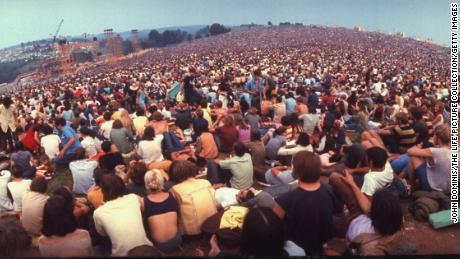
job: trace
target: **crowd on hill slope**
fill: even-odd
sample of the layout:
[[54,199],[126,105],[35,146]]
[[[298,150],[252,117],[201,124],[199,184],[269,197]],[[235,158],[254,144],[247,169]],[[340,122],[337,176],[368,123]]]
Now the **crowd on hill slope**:
[[[341,28],[287,27],[251,29],[155,50],[114,65],[95,66],[58,80],[37,83],[18,92],[2,94],[0,108],[0,150],[3,154],[0,175],[0,211],[15,214],[18,220],[0,222],[0,243],[0,254],[12,256],[32,246],[38,247],[41,256],[92,256],[96,247],[116,256],[137,255],[164,255],[181,248],[186,236],[203,235],[210,238],[211,250],[205,255],[288,256],[343,254],[328,243],[333,237],[346,238],[350,245],[348,250],[363,255],[401,254],[403,217],[399,199],[420,190],[441,195],[450,193],[449,65],[447,61],[448,49],[422,42],[375,33],[356,32]],[[73,180],[73,187],[62,186],[50,192],[46,186],[57,170],[68,170]]]

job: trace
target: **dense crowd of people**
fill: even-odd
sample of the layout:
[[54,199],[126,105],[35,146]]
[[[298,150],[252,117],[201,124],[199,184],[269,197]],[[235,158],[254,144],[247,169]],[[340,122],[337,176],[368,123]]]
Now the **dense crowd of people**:
[[[90,256],[107,253],[115,256],[166,255],[178,250],[194,235],[209,239],[210,249],[198,250],[192,255],[221,256],[227,255],[270,256],[335,255],[350,253],[362,255],[384,255],[401,253],[403,216],[400,200],[420,190],[431,193],[450,194],[449,64],[447,48],[404,38],[372,32],[357,32],[342,28],[302,27],[289,26],[284,28],[261,28],[235,32],[151,51],[113,65],[95,65],[63,78],[38,82],[17,92],[2,94],[0,109],[0,167],[0,211],[15,215],[16,220],[0,220],[0,255],[5,256],[27,255],[28,248],[37,247],[42,257]],[[72,176],[73,186],[62,185],[50,191],[49,183],[59,177],[58,171]],[[341,252],[329,242],[335,238],[346,239],[349,247]]]

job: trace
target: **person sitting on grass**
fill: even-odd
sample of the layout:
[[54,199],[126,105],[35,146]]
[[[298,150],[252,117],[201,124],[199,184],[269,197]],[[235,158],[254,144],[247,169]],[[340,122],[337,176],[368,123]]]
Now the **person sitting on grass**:
[[299,180],[298,187],[294,190],[284,194],[275,199],[277,205],[272,209],[285,224],[288,238],[305,250],[305,253],[309,255],[319,255],[323,253],[323,246],[327,240],[332,237],[332,226],[333,214],[341,212],[342,209],[330,186],[320,182],[321,164],[319,156],[307,151],[299,151],[293,158],[293,175]]
[[33,238],[38,238],[41,234],[42,229],[43,209],[45,204],[49,197],[46,193],[47,189],[47,180],[43,177],[37,177],[32,180],[32,182],[30,186],[30,190],[25,193],[22,199],[22,215],[21,222],[24,228]]
[[104,204],[103,195],[100,185],[103,174],[104,175],[109,173],[108,169],[96,168],[93,174],[95,185],[88,190],[88,194],[87,195],[89,203],[96,209]]
[[[373,196],[370,208],[370,214],[362,214],[357,217],[349,224],[346,236],[347,240],[351,242],[353,246],[357,247],[357,254],[361,256],[379,256],[396,254],[402,240],[401,230],[403,226],[403,215],[399,199],[396,195],[386,190],[378,190]],[[352,178],[348,177],[346,182],[351,182]]]
[[423,191],[439,191],[448,192],[450,189],[451,176],[450,171],[450,147],[451,131],[448,124],[444,124],[435,128],[434,141],[434,147],[426,148],[422,148],[421,145],[414,146],[407,151],[410,160],[409,165],[409,170],[408,174],[410,183],[411,186],[415,186],[417,178],[419,181],[419,185]]
[[104,154],[100,156],[98,161],[99,163],[99,167],[105,169],[109,171],[113,171],[117,165],[124,165],[124,160],[121,153],[120,153],[114,145],[109,141],[105,141],[101,144],[101,148],[104,153]]
[[[282,220],[270,208],[253,208],[249,210],[244,219],[241,237],[241,244],[239,252],[239,256],[262,257],[267,256],[272,257],[305,256],[305,251],[293,242],[289,240]],[[208,255],[211,256],[224,256],[226,252],[221,252],[216,235],[213,235],[210,241],[211,249]]]
[[134,194],[129,194],[125,195],[126,191],[125,185],[120,177],[114,174],[107,174],[102,177],[101,184],[104,200],[104,204],[94,211],[93,217],[96,230],[101,236],[108,236],[112,244],[112,255],[117,256],[122,256],[127,255],[128,251],[138,246],[145,245],[151,246],[152,244],[148,239],[142,222],[141,205],[140,197]]
[[13,165],[11,169],[11,173],[12,179],[7,185],[7,194],[13,205],[13,209],[18,216],[20,216],[22,212],[22,199],[25,193],[29,190],[32,180],[28,179],[23,179],[23,172],[22,168],[18,165]]
[[171,165],[169,172],[171,179],[175,184],[169,191],[172,193],[179,205],[179,228],[182,235],[197,235],[201,233],[201,226],[206,219],[217,212],[216,207],[214,190],[208,180],[200,179],[196,179],[195,176],[197,175],[198,169],[191,161],[175,160]]
[[247,151],[246,148],[242,142],[238,142],[234,144],[233,151],[234,156],[228,159],[222,160],[217,159],[213,161],[208,161],[208,167],[207,176],[209,181],[214,184],[217,183],[225,183],[229,182],[231,187],[238,189],[243,189],[252,187],[253,181],[253,166],[251,156]]
[[31,252],[33,251],[32,244],[32,238],[28,234],[21,224],[16,218],[11,217],[9,218],[3,218],[0,221],[0,257],[4,258],[25,257],[37,257],[40,255]]
[[72,206],[69,206],[68,201],[60,195],[54,195],[48,199],[44,207],[43,216],[43,226],[42,231],[43,235],[38,240],[38,244],[41,256],[44,257],[88,257],[93,255],[93,248],[91,242],[91,238],[88,231],[77,228],[77,220],[72,210]]
[[97,167],[97,161],[88,160],[85,155],[86,151],[83,147],[80,147],[75,150],[74,154],[73,161],[69,163],[69,168],[71,172],[73,181],[73,192],[77,194],[87,194],[89,188],[95,185],[94,184],[93,172]]
[[148,194],[141,199],[141,205],[143,217],[147,220],[151,237],[156,248],[163,252],[169,252],[181,245],[182,239],[178,229],[178,205],[173,195],[167,192],[164,192],[164,186],[165,180],[161,171],[157,169],[150,170],[144,175],[145,188]]
[[[375,192],[389,186],[393,181],[393,170],[390,164],[387,160],[388,156],[385,150],[379,147],[372,147],[366,151],[368,162],[369,172],[365,174],[363,184],[361,188],[353,181],[353,184],[347,185],[343,180],[343,175],[339,173],[333,173],[329,178],[329,182],[332,186],[334,190],[347,207],[350,212],[350,217],[356,216],[352,213],[362,213],[358,208],[360,208],[365,213],[370,212],[370,201]],[[352,175],[353,170],[346,170],[344,170],[344,175]],[[358,200],[358,196],[360,198],[364,197],[367,200]]]
[[126,186],[127,193],[133,193],[138,195],[141,197],[143,197],[147,195],[147,191],[145,188],[144,180],[144,176],[148,170],[144,162],[142,161],[136,161],[134,160],[130,162],[130,163],[127,174],[125,176],[124,181],[127,185]]

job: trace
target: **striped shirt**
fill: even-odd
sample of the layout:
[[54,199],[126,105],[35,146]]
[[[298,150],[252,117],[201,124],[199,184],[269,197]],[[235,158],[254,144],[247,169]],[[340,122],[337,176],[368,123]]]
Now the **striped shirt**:
[[403,125],[395,127],[394,131],[398,137],[400,147],[405,148],[409,148],[416,144],[416,138],[415,131],[411,126],[407,125]]
[[427,116],[423,116],[424,122],[425,120],[425,125],[427,126],[428,132],[430,136],[433,135],[433,130],[432,119]]

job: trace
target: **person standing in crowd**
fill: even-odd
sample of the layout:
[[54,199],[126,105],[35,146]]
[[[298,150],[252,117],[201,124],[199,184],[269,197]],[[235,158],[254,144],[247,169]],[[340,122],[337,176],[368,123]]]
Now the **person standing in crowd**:
[[13,139],[13,135],[16,130],[17,120],[18,116],[16,108],[10,96],[4,96],[2,100],[0,107],[0,124],[1,128],[0,133],[0,151],[10,153],[13,149],[14,145]]
[[197,90],[196,87],[196,70],[194,67],[190,67],[187,74],[185,76],[183,80],[183,88],[185,100],[188,103],[192,105],[198,104],[201,100],[201,96]]
[[260,110],[261,108],[261,103],[264,98],[264,91],[265,81],[262,77],[261,70],[257,69],[253,71],[252,75],[252,79],[251,79],[246,82],[245,86],[247,93],[243,94],[244,99],[250,106],[251,107],[255,107]]

